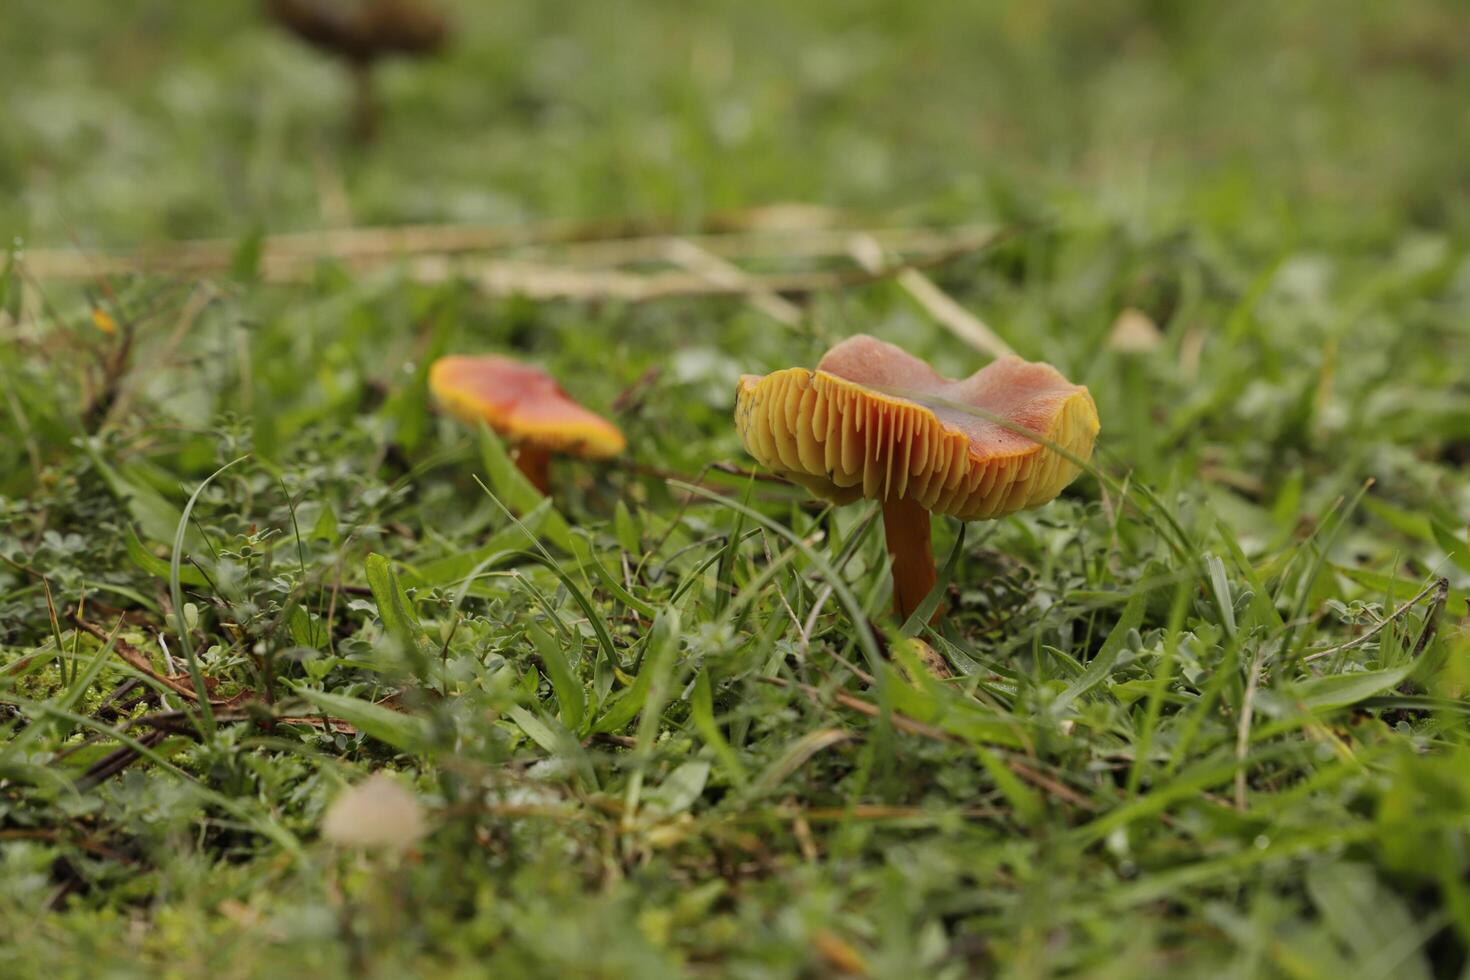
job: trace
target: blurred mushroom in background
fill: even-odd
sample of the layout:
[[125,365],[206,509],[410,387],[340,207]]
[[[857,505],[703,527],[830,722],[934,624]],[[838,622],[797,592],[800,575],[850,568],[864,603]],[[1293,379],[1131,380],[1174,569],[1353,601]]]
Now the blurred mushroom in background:
[[550,494],[550,462],[553,454],[588,459],[608,459],[621,453],[628,445],[622,432],[612,423],[576,402],[553,377],[537,367],[494,355],[448,355],[432,363],[428,382],[433,396],[448,413],[472,425],[483,421],[513,444],[517,466],[541,494]]
[[391,56],[425,57],[440,51],[448,38],[449,25],[442,11],[419,0],[264,0],[268,16],[296,37],[331,56],[341,59],[348,67],[354,82],[353,134],[359,141],[369,142],[377,135],[380,113],[373,86],[373,68],[378,61]]

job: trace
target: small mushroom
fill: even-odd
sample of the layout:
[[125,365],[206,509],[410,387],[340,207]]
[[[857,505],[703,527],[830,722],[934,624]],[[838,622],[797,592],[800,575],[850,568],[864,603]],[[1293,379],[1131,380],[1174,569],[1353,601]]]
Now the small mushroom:
[[352,73],[355,89],[354,133],[361,141],[370,141],[377,132],[378,110],[372,83],[372,68],[377,61],[390,56],[424,57],[440,50],[448,34],[448,25],[442,13],[418,0],[265,0],[269,16],[299,39],[325,53],[343,60]]
[[429,385],[436,400],[449,414],[473,424],[482,420],[516,447],[516,465],[543,494],[549,491],[549,464],[552,453],[599,460],[617,455],[626,448],[626,439],[615,425],[577,403],[551,376],[539,368],[504,357],[455,355],[438,358],[430,368]]
[[822,357],[814,371],[796,367],[761,376],[742,376],[738,388],[735,421],[745,448],[762,464],[838,504],[864,497],[883,502],[886,541],[892,560],[896,611],[907,620],[937,582],[930,537],[930,512],[949,514],[965,521],[995,518],[1050,502],[1080,473],[1077,462],[992,419],[1000,419],[1038,436],[1084,461],[1090,457],[1100,425],[1094,403],[1086,387],[1070,384],[1053,366],[1005,356],[963,380],[950,381],[898,347],[860,334],[837,344]]

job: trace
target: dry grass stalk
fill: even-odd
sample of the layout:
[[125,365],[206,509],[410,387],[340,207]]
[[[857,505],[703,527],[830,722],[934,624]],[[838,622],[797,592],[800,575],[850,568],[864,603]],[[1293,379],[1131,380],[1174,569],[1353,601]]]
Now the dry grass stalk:
[[[934,319],[972,347],[995,358],[1015,354],[1014,350],[978,317],[960,305],[929,278],[916,268],[905,268],[896,273],[897,281]],[[850,236],[849,249],[854,258],[866,269],[873,271],[883,268],[886,264],[884,244],[870,233],[857,231]]]
[[[876,229],[857,233],[878,242],[886,252],[910,259],[870,268],[863,273],[818,271],[758,275],[741,271],[738,282],[730,274],[732,260],[800,261],[844,258],[853,232],[825,228],[715,232],[690,236],[646,235],[619,237],[629,223],[557,223],[525,226],[421,226],[337,230],[269,236],[261,244],[258,272],[266,282],[296,281],[310,276],[321,261],[337,261],[360,273],[407,260],[410,274],[430,281],[467,273],[490,292],[522,291],[534,296],[638,299],[681,294],[743,294],[755,287],[764,292],[809,291],[880,278],[912,265],[929,265],[980,249],[995,240],[998,232],[991,226],[967,226],[945,229]],[[27,274],[37,281],[90,281],[105,277],[143,273],[198,277],[229,270],[240,245],[232,240],[199,240],[133,250],[86,252],[74,249],[34,249],[23,254]],[[700,253],[700,271],[637,273],[619,270],[626,266],[686,264]],[[479,253],[489,253],[465,273],[455,260],[468,261]],[[714,276],[714,262],[722,260],[728,269]]]

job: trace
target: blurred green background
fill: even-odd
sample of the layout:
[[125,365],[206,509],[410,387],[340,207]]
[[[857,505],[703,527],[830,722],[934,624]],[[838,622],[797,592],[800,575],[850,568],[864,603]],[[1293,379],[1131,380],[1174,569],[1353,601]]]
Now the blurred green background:
[[655,215],[692,223],[719,209],[794,198],[937,220],[1053,214],[1162,226],[1204,225],[1279,243],[1283,231],[1356,243],[1396,232],[1402,222],[1439,230],[1465,227],[1470,176],[1470,9],[1450,2],[1056,2],[641,2],[449,2],[455,30],[445,55],[422,63],[392,63],[380,74],[387,114],[379,144],[366,150],[344,144],[349,87],[343,71],[269,25],[246,0],[183,3],[166,0],[8,0],[0,35],[0,225],[34,242],[98,244],[380,222],[436,221],[512,222],[547,216]]

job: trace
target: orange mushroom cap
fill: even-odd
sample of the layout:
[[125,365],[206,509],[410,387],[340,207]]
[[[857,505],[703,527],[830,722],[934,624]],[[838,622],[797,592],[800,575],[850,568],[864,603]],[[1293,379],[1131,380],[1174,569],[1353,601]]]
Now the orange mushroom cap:
[[614,424],[577,403],[551,376],[538,368],[503,357],[454,355],[436,359],[429,372],[430,391],[447,412],[471,424],[482,420],[513,443],[546,451],[596,459],[616,456],[626,448],[626,438]]
[[950,381],[899,347],[859,334],[832,347],[813,370],[795,368],[740,379],[735,421],[745,447],[762,464],[839,503],[863,497],[884,501],[911,501],[927,510],[968,520],[993,518],[1043,504],[1055,498],[1080,472],[1078,464],[1021,433],[962,409],[968,406],[1033,432],[1081,460],[1089,459],[1101,424],[1087,387],[1070,384],[1052,365],[1002,357],[964,380]]

